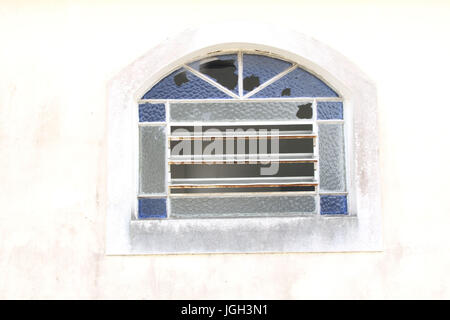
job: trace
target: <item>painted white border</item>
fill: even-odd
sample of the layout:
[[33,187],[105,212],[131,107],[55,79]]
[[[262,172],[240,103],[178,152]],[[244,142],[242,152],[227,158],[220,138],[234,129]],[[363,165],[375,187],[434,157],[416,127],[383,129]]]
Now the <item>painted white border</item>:
[[[106,254],[189,253],[226,252],[280,252],[377,251],[382,250],[380,190],[379,182],[376,90],[371,81],[354,65],[339,53],[311,38],[293,31],[282,29],[276,26],[236,23],[223,25],[213,25],[184,32],[160,45],[127,67],[108,84],[107,222],[106,237]],[[138,140],[137,111],[137,102],[148,89],[174,68],[196,58],[218,50],[247,50],[267,51],[293,61],[327,82],[341,94],[344,104],[346,136],[350,138],[346,145],[349,200],[350,216],[328,217],[318,215],[301,217],[234,219],[135,220],[137,187],[136,179],[137,165],[136,153]]]

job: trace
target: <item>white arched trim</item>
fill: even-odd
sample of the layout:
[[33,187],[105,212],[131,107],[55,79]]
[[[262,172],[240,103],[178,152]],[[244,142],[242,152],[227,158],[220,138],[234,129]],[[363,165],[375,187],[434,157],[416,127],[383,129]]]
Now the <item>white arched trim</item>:
[[[184,32],[164,42],[127,67],[108,84],[108,92],[107,220],[106,249],[108,254],[123,254],[221,252],[285,252],[366,251],[381,250],[381,214],[378,157],[378,142],[376,92],[374,85],[357,67],[340,54],[318,41],[295,32],[266,25],[229,24],[208,26]],[[347,174],[349,194],[349,215],[336,217],[243,218],[236,219],[135,220],[137,187],[136,175],[137,169],[137,102],[144,93],[170,71],[187,62],[217,51],[234,49],[267,51],[297,63],[323,80],[341,94],[345,104],[346,134]]]

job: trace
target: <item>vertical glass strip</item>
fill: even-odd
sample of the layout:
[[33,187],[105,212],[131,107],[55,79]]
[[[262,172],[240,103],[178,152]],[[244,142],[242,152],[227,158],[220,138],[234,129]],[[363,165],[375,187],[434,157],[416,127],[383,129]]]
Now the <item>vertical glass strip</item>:
[[140,149],[139,160],[139,189],[140,193],[166,193],[166,133],[165,126],[139,126],[139,145]]
[[341,192],[346,191],[345,172],[344,134],[343,125],[342,123],[326,124],[322,123],[318,125],[319,141],[319,154],[320,176],[320,191],[335,192]]

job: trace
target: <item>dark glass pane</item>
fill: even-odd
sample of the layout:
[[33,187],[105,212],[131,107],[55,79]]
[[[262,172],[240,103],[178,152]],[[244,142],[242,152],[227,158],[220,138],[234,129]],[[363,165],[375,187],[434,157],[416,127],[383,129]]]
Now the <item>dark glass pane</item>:
[[[195,144],[197,143],[201,148],[203,154],[207,155],[224,154],[240,154],[244,153],[249,154],[251,150],[259,154],[274,154],[278,153],[282,154],[287,153],[313,153],[314,143],[312,138],[306,139],[278,139],[278,150],[272,147],[271,139],[267,139],[265,147],[261,145],[257,139],[239,139],[213,139],[210,141],[190,140],[186,141],[171,141],[170,144],[172,151],[179,143],[189,146],[184,150],[184,154],[171,154],[174,155],[195,155]],[[209,151],[205,154],[205,150],[212,150],[212,152]]]
[[[198,128],[204,131],[211,129],[220,130],[218,131],[224,132],[228,129],[234,130],[239,129],[247,130],[252,129],[256,130],[256,131],[265,129],[267,130],[278,129],[280,132],[285,131],[312,131],[312,124],[300,124],[298,125],[237,125],[229,126],[231,125],[223,126],[199,126]],[[190,132],[194,132],[195,128],[194,126],[171,126],[171,132],[174,132],[175,130],[182,129]]]

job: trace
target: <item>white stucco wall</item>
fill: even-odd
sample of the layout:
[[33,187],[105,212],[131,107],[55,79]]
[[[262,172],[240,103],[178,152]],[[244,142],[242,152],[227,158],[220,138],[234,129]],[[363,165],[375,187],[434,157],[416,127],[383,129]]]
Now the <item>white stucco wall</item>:
[[[448,199],[450,175],[450,153],[448,149],[450,102],[447,98],[450,48],[450,4],[443,2],[375,2],[359,5],[357,1],[313,2],[265,1],[193,1],[189,4],[171,1],[39,1],[1,1],[0,9],[0,298],[377,298],[450,298],[450,234],[447,230],[450,223],[450,207]],[[120,70],[169,37],[188,28],[210,23],[252,21],[272,23],[309,35],[334,48],[359,66],[376,84],[378,92],[383,219],[385,251],[381,253],[178,255],[166,256],[105,256],[106,182],[106,85]]]

